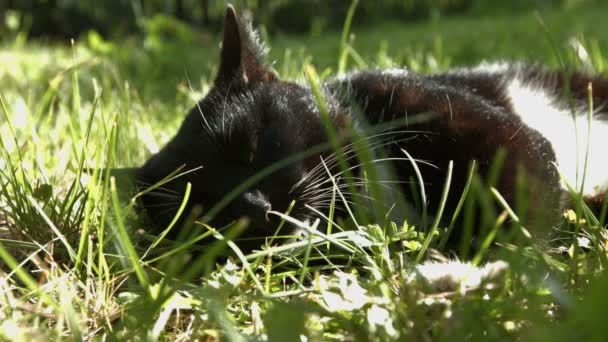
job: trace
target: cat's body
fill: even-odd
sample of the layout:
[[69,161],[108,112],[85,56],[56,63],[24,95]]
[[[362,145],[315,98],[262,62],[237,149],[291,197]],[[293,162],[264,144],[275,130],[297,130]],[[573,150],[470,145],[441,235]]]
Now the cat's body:
[[[608,186],[608,162],[602,151],[608,144],[608,113],[604,108],[608,101],[608,80],[596,77],[589,77],[579,73],[573,74],[567,86],[571,92],[570,97],[565,94],[562,73],[537,66],[499,63],[481,65],[475,68],[455,69],[441,74],[421,75],[399,69],[358,72],[345,77],[338,88],[347,89],[351,97],[364,108],[365,116],[371,125],[430,112],[432,117],[421,123],[400,125],[397,129],[408,131],[393,138],[397,140],[410,138],[406,142],[387,146],[392,156],[403,155],[401,149],[405,149],[415,158],[429,163],[420,163],[431,208],[439,200],[448,163],[453,160],[455,181],[452,192],[460,194],[470,159],[477,160],[480,175],[486,176],[499,148],[505,148],[506,158],[496,187],[511,205],[515,202],[518,168],[524,168],[529,188],[528,198],[536,215],[545,212],[555,217],[560,205],[561,196],[567,189],[566,183],[578,190],[585,174],[583,194],[590,205],[598,209]],[[590,135],[588,131],[588,84],[592,86],[594,108]],[[396,169],[400,179],[408,179],[413,173],[405,162]],[[561,181],[554,163],[558,166],[566,181]],[[586,149],[589,144],[589,157],[585,166]],[[452,201],[458,200],[458,196],[451,196]],[[573,110],[577,120],[575,129]]]
[[[323,83],[323,89],[328,113],[337,136],[344,137],[343,148],[335,153],[330,149],[312,153],[277,170],[240,193],[209,221],[218,228],[244,216],[250,218],[250,226],[244,237],[270,236],[277,225],[276,217],[266,215],[269,210],[286,211],[292,201],[296,201],[290,215],[302,221],[319,216],[312,208],[324,212],[333,196],[334,180],[346,193],[345,178],[335,156],[341,153],[356,177],[361,177],[349,135],[349,126],[362,135],[378,161],[389,159],[400,185],[381,179],[382,185],[403,194],[410,193],[414,171],[404,149],[417,161],[423,177],[430,208],[437,208],[449,161],[454,163],[453,184],[447,210],[454,207],[465,182],[470,160],[477,160],[479,174],[485,179],[498,150],[505,149],[506,158],[495,186],[508,203],[516,207],[517,176],[525,176],[531,226],[549,216],[558,217],[564,185],[555,166],[556,162],[571,185],[576,186],[582,177],[587,141],[587,85],[592,83],[595,112],[593,116],[589,160],[583,193],[590,202],[599,204],[608,185],[607,161],[601,150],[608,145],[608,112],[602,108],[608,101],[608,80],[574,73],[565,83],[561,73],[534,67],[502,63],[485,65],[472,69],[460,69],[437,75],[420,75],[399,69],[357,72]],[[213,89],[188,115],[176,136],[138,171],[138,180],[143,184],[154,184],[184,164],[187,170],[202,167],[163,186],[169,191],[162,194],[151,192],[142,199],[153,221],[162,229],[173,218],[187,182],[193,184],[188,209],[198,205],[203,208],[203,214],[244,181],[282,160],[328,143],[328,137],[315,97],[306,86],[279,80],[271,70],[260,63],[261,51],[251,32],[240,23],[233,9],[229,7],[226,17],[220,67]],[[572,115],[572,107],[578,118],[578,150]],[[564,96],[564,89],[570,89],[573,101]],[[379,125],[387,126],[380,131],[373,131]],[[177,194],[170,202],[167,194]]]

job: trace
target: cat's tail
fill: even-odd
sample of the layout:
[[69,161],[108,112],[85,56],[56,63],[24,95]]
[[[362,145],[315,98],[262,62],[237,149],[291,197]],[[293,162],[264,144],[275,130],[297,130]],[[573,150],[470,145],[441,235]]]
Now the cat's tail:
[[590,94],[595,118],[608,121],[608,78],[604,75],[591,75],[584,72],[575,72],[569,73],[557,70],[551,70],[535,66],[525,66],[519,65],[518,75],[528,83],[534,84],[554,93],[558,97],[567,96],[571,96],[577,104],[582,104],[587,105],[589,98]]

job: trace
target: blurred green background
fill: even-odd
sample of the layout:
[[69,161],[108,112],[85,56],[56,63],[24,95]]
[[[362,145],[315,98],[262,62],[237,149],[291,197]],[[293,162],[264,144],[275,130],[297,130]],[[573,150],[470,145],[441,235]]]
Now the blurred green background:
[[[182,23],[199,30],[218,31],[225,7],[225,1],[211,0],[116,0],[94,1],[66,0],[1,0],[0,8],[5,19],[0,25],[4,36],[8,31],[25,30],[31,37],[75,38],[89,30],[94,30],[106,38],[146,33],[146,18],[160,16],[178,20]],[[424,20],[437,15],[495,15],[499,13],[513,13],[534,9],[561,8],[569,9],[595,3],[599,4],[601,0],[513,0],[505,1],[483,0],[364,0],[359,3],[355,21],[364,25],[371,25],[391,20],[412,22]],[[350,0],[233,0],[232,2],[238,9],[250,11],[258,24],[264,26],[271,32],[316,33],[331,29],[341,29],[343,20],[350,4]]]

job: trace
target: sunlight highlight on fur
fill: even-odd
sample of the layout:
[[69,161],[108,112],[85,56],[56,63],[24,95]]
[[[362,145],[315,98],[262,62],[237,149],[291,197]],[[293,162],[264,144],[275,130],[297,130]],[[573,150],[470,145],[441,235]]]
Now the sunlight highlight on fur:
[[[585,153],[588,139],[590,144],[589,149],[589,161],[586,173],[586,180],[582,194],[590,196],[596,195],[608,189],[608,176],[605,172],[608,168],[608,159],[604,157],[606,153],[605,149],[608,145],[608,122],[593,119],[592,124],[591,135],[587,132],[586,108],[579,108],[577,114],[577,133],[574,128],[574,122],[569,109],[558,103],[552,96],[542,89],[530,84],[523,84],[519,79],[515,78],[508,83],[507,87],[508,95],[515,111],[526,124],[539,132],[551,142],[560,169],[566,177],[570,185],[578,187],[576,176],[578,164],[579,184],[584,170]],[[578,152],[576,141],[578,133]],[[562,182],[562,189],[567,189]]]

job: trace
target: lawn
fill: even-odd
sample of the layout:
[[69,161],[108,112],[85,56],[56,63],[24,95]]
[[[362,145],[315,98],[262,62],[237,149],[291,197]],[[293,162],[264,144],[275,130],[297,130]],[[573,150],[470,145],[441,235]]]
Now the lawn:
[[[456,258],[447,249],[437,248],[448,227],[441,222],[431,234],[430,227],[415,227],[405,222],[370,224],[293,244],[276,246],[245,255],[227,238],[243,229],[239,221],[223,232],[206,226],[201,234],[218,237],[216,242],[201,248],[192,236],[177,244],[147,233],[146,221],[137,215],[137,195],[121,177],[110,177],[109,169],[139,165],[173,135],[190,107],[209,90],[217,67],[219,36],[206,32],[165,31],[173,23],[150,19],[145,36],[109,41],[92,32],[71,43],[32,41],[17,31],[0,44],[0,339],[7,340],[247,340],[545,340],[605,340],[603,322],[608,312],[608,277],[602,271],[608,261],[604,217],[595,217],[576,208],[566,215],[555,240],[549,243],[530,240],[514,244],[500,241],[501,232],[520,228],[506,212],[497,216],[470,264],[461,264],[462,278],[445,287],[417,273],[417,265],[429,259]],[[599,72],[608,72],[608,5],[477,17],[436,17],[427,22],[391,22],[364,28],[354,22],[344,43],[340,31],[301,36],[261,34],[271,48],[268,58],[282,79],[305,79],[305,70],[315,70],[322,78],[341,72],[340,60],[345,55],[346,69],[404,67],[426,73],[492,59],[523,60],[547,64],[556,68],[568,65]],[[481,186],[473,182],[472,189],[482,194]]]

